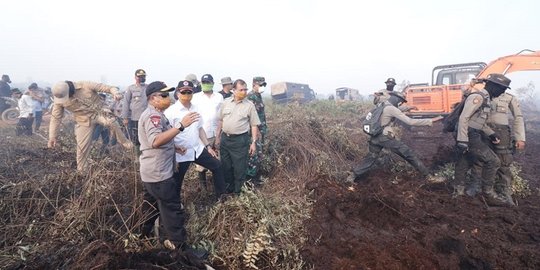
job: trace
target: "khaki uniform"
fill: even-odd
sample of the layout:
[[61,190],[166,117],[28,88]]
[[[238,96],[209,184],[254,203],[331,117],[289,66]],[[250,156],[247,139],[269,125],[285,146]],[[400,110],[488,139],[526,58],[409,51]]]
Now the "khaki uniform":
[[185,216],[181,206],[181,183],[174,174],[175,156],[174,140],[171,140],[158,148],[153,148],[152,145],[157,135],[172,128],[168,120],[163,113],[152,106],[148,105],[147,109],[142,113],[138,122],[138,134],[141,145],[140,146],[141,153],[140,158],[140,173],[144,189],[144,202],[142,206],[142,210],[146,217],[141,227],[141,235],[149,238],[155,221],[159,214],[160,223],[163,228],[160,232],[160,242],[164,242],[165,239],[169,240],[177,247],[182,247],[185,243],[187,236],[185,228]]
[[252,126],[257,126],[261,124],[255,107],[253,103],[246,99],[239,102],[235,102],[233,97],[224,100],[220,111],[217,116],[222,122],[221,142],[220,146],[221,158],[224,174],[228,192],[234,192],[239,193],[245,181],[249,151],[249,147],[251,139],[248,133]]
[[492,191],[494,179],[500,164],[500,160],[487,143],[488,139],[487,137],[495,133],[486,123],[491,111],[491,103],[488,92],[483,89],[481,91],[470,94],[465,101],[464,107],[459,119],[457,132],[457,142],[467,142],[470,150],[466,153],[461,155],[456,163],[455,174],[455,186],[463,185],[466,177],[466,173],[470,167],[472,162],[479,162],[483,168],[481,174],[482,175],[473,173],[473,177],[477,179],[476,181],[483,183],[483,192]]
[[384,102],[388,100],[390,96],[390,94],[389,93],[393,91],[388,91],[387,89],[383,89],[374,93],[375,96],[374,97],[373,103],[376,105]]
[[128,129],[131,139],[135,144],[139,145],[138,136],[138,122],[141,115],[143,111],[147,108],[147,104],[146,89],[147,85],[143,84],[139,85],[133,84],[128,87],[125,91],[122,106],[121,117],[124,119],[128,119]]
[[111,133],[123,146],[128,148],[132,146],[122,132],[120,127],[116,121],[115,116],[102,110],[102,101],[97,92],[109,93],[114,95],[118,94],[117,88],[103,84],[86,81],[74,82],[75,92],[65,104],[54,104],[51,113],[51,119],[49,129],[49,138],[56,138],[65,109],[73,113],[76,122],[75,129],[75,133],[77,144],[77,169],[81,171],[87,168],[92,135],[96,123],[100,124],[110,129]]
[[[513,146],[513,142],[512,138],[517,141],[525,141],[525,130],[523,117],[518,100],[512,95],[508,93],[504,93],[497,98],[493,98],[491,104],[491,112],[487,120],[488,125],[497,135],[500,139],[500,143],[496,145],[491,143],[490,145],[500,160],[501,164],[495,179],[495,187],[496,191],[509,197],[512,193],[511,188],[512,174],[511,176],[510,166],[513,161],[512,150]],[[510,129],[509,118],[509,112],[513,115],[514,121],[512,129]],[[482,169],[480,164],[475,164],[474,171],[478,174]]]
[[429,171],[413,151],[405,144],[394,137],[395,132],[392,124],[395,119],[398,119],[404,123],[411,126],[432,126],[432,119],[412,119],[405,115],[401,110],[386,102],[386,105],[381,116],[381,125],[386,126],[383,130],[382,134],[377,136],[371,137],[368,142],[369,144],[369,154],[361,163],[352,170],[356,178],[360,177],[378,165],[379,165],[379,157],[383,147],[395,153],[407,161],[425,176],[429,175]]

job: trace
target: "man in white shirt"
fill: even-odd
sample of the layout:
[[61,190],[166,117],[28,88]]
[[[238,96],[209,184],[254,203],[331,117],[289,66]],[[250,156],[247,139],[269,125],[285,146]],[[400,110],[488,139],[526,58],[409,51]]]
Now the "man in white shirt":
[[[221,163],[217,158],[217,154],[208,141],[204,127],[204,120],[202,119],[188,127],[180,128],[183,131],[174,137],[174,141],[176,152],[175,157],[178,164],[178,178],[180,189],[185,175],[189,167],[192,162],[207,168],[213,173],[214,179],[214,190],[217,200],[225,191],[225,186],[223,173]],[[186,114],[192,112],[200,113],[198,107],[191,103],[193,96],[193,84],[189,81],[180,81],[174,95],[178,98],[178,101],[167,109],[164,113],[174,127]]]
[[18,101],[19,110],[20,110],[19,120],[16,127],[16,136],[22,135],[32,136],[32,127],[34,119],[33,114],[35,107],[35,103],[28,90]]
[[[206,74],[201,77],[201,84],[202,92],[196,93],[193,96],[192,104],[194,104],[198,109],[203,121],[203,128],[205,132],[209,143],[214,150],[215,130],[216,132],[218,118],[217,117],[218,112],[223,101],[223,96],[220,94],[213,91],[214,83],[213,77],[209,74]],[[207,186],[206,175],[207,169],[201,166],[197,165],[195,169],[198,173],[201,189],[207,191]]]

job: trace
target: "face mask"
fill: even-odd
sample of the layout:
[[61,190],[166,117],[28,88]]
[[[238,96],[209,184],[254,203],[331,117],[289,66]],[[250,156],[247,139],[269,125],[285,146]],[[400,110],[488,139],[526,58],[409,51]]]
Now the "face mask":
[[171,104],[171,99],[169,98],[162,98],[160,97],[158,102],[157,103],[155,107],[159,110],[163,111],[168,108]]
[[238,90],[234,91],[234,93],[235,97],[239,100],[243,100],[247,95],[247,91],[243,91]]
[[387,87],[385,88],[389,91],[393,91],[393,90],[395,86],[394,84],[388,84],[386,85]]
[[192,94],[190,95],[180,95],[180,100],[183,101],[191,101],[193,96]]
[[264,92],[266,88],[267,87],[261,86],[259,88],[259,93],[262,93],[260,94],[264,93]]
[[504,86],[489,82],[487,82],[485,87],[486,91],[490,94],[491,98],[495,98],[498,97],[504,93],[506,89]]
[[146,77],[142,76],[137,78],[139,79],[139,83],[142,83],[140,84],[145,83],[146,79]]
[[205,92],[209,92],[213,90],[213,88],[214,84],[208,84],[204,83],[203,85],[202,83],[202,91]]

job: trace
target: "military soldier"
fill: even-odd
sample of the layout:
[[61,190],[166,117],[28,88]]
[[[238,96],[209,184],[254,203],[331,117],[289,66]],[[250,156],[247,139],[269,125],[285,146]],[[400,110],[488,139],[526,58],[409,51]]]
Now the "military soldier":
[[250,157],[248,161],[248,168],[246,174],[248,178],[252,180],[253,183],[260,183],[260,164],[263,157],[263,146],[265,137],[267,133],[267,128],[266,119],[263,100],[261,95],[264,91],[267,84],[264,77],[254,77],[253,80],[252,91],[249,93],[247,98],[254,104],[261,123],[258,127],[259,131],[259,137],[256,144],[257,149],[256,154]]
[[[231,192],[239,193],[246,177],[247,164],[248,156],[253,156],[256,152],[256,146],[259,130],[258,126],[261,124],[255,107],[252,102],[246,100],[247,92],[247,85],[245,81],[238,79],[233,84],[233,96],[224,101],[218,114],[218,123],[215,142],[216,148],[220,148],[222,165],[224,170],[225,182],[228,186],[226,191]],[[251,140],[248,132],[251,131]]]
[[127,126],[128,133],[135,145],[139,145],[137,127],[138,129],[138,121],[142,112],[146,109],[147,105],[147,101],[145,96],[145,92],[147,85],[145,84],[146,78],[146,72],[142,69],[137,69],[135,72],[135,84],[130,85],[125,91],[123,100],[121,116],[123,119],[123,123],[126,128]]
[[160,231],[160,240],[166,248],[193,251],[186,243],[187,238],[184,223],[185,219],[180,200],[180,183],[174,176],[174,162],[175,148],[173,139],[187,127],[198,120],[198,115],[194,113],[187,113],[173,128],[163,113],[171,104],[169,93],[176,88],[168,87],[162,82],[151,82],[145,91],[149,106],[142,113],[138,123],[138,133],[141,145],[140,167],[140,173],[144,189],[144,202],[142,208],[147,217],[142,226],[141,233],[144,238],[150,236],[154,222],[159,215],[163,231]]
[[133,144],[125,137],[112,112],[103,110],[102,102],[97,92],[100,92],[112,94],[115,99],[120,99],[119,90],[115,87],[93,82],[85,81],[72,82],[70,81],[62,81],[54,85],[52,92],[54,99],[54,104],[52,108],[49,130],[49,138],[48,147],[55,147],[57,143],[57,135],[65,108],[73,113],[76,122],[75,133],[77,144],[77,170],[82,171],[88,167],[88,157],[90,150],[91,142],[91,138],[96,123],[109,128],[111,132],[125,148],[132,148]]
[[224,100],[225,99],[229,97],[232,96],[232,91],[231,93],[232,88],[232,84],[233,82],[231,78],[232,77],[225,77],[221,79],[221,84],[223,88],[219,93],[223,96]]
[[391,124],[397,119],[406,124],[412,126],[432,126],[432,123],[443,119],[440,116],[429,119],[413,119],[408,117],[401,111],[398,108],[402,103],[407,102],[403,94],[391,92],[387,101],[383,102],[385,107],[381,115],[380,122],[384,128],[381,134],[370,137],[368,142],[369,146],[369,152],[367,157],[363,160],[361,164],[355,167],[347,179],[347,181],[352,182],[361,177],[377,165],[377,161],[383,148],[390,150],[403,158],[419,171],[424,177],[428,177],[428,181],[437,182],[442,181],[441,177],[429,176],[429,170],[411,149],[401,141],[396,139],[394,130]]
[[463,183],[465,178],[465,174],[468,170],[472,162],[477,162],[481,164],[482,168],[481,172],[472,174],[476,181],[482,181],[482,190],[491,203],[495,204],[500,203],[511,203],[504,198],[496,193],[494,189],[494,181],[501,162],[499,158],[490,147],[489,142],[486,142],[484,138],[489,138],[492,144],[497,145],[501,143],[500,135],[488,126],[486,122],[490,115],[492,103],[491,99],[499,97],[509,86],[510,80],[501,74],[489,74],[484,89],[472,93],[466,98],[463,110],[459,119],[457,133],[457,142],[456,147],[461,156],[456,164],[455,175],[456,194],[460,196],[463,192]]

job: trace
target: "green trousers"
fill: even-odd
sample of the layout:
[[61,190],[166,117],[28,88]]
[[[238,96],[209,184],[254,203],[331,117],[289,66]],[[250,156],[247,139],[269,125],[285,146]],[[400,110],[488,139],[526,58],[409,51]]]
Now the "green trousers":
[[227,187],[225,192],[229,193],[234,192],[239,193],[243,184],[245,183],[247,166],[249,154],[249,150],[250,138],[247,132],[246,133],[237,135],[228,135],[224,133],[221,134],[220,154],[224,176],[225,183]]

